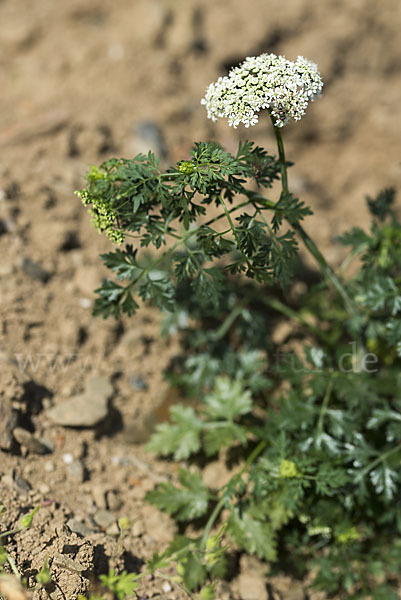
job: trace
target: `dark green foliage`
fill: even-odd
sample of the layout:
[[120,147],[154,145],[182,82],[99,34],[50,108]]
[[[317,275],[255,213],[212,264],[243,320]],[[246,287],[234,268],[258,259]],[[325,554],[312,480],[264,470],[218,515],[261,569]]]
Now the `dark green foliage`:
[[[168,375],[195,403],[171,408],[170,422],[158,425],[148,448],[159,455],[193,463],[224,457],[236,474],[217,490],[208,490],[197,470],[180,469],[177,485],[171,482],[161,484],[147,496],[149,501],[181,522],[182,533],[189,521],[203,522],[203,536],[178,536],[166,553],[152,558],[156,566],[174,558],[179,578],[191,590],[216,577],[223,577],[226,566],[224,542],[272,563],[290,564],[300,577],[315,568],[315,586],[348,599],[372,597],[376,600],[396,598],[392,577],[401,569],[401,277],[401,226],[394,209],[394,190],[386,190],[373,199],[367,199],[373,222],[369,233],[355,227],[338,240],[350,249],[346,263],[359,258],[360,265],[353,277],[342,283],[350,305],[318,278],[315,284],[303,282],[298,255],[298,236],[306,242],[299,223],[310,213],[309,208],[285,190],[276,204],[259,194],[262,188],[270,188],[280,171],[279,161],[248,141],[240,144],[236,157],[225,152],[216,144],[196,144],[189,158],[162,174],[153,155],[106,162],[88,175],[88,188],[80,193],[85,203],[92,205],[97,226],[113,235],[135,235],[139,242],[101,256],[117,281],[106,280],[99,290],[94,312],[105,316],[135,312],[138,298],[149,300],[165,312],[164,333],[180,333],[184,349]],[[272,336],[279,320],[291,324],[287,338],[277,347]],[[305,292],[289,295],[293,281],[301,280]],[[224,515],[224,525],[213,538],[211,532]],[[140,249],[152,246],[159,251],[154,255]]]
[[190,520],[201,516],[207,511],[209,496],[207,489],[204,485],[200,476],[187,470],[181,469],[179,473],[179,481],[182,487],[176,488],[173,484],[169,483],[161,484],[158,490],[151,491],[148,495],[148,500],[170,514],[175,516],[178,520]]
[[[114,286],[108,279],[97,291],[99,297],[95,306],[95,314],[119,316],[124,312],[131,315],[138,307],[135,297],[140,296],[144,300],[152,298],[160,309],[172,311],[178,285],[188,282],[200,301],[215,305],[224,287],[225,273],[243,273],[260,281],[288,285],[296,261],[297,247],[293,232],[278,234],[278,221],[287,213],[292,224],[311,212],[292,196],[280,199],[276,213],[268,206],[264,206],[252,189],[252,185],[268,188],[277,177],[280,163],[263,149],[247,142],[240,143],[236,157],[224,151],[216,143],[196,143],[189,160],[180,162],[165,173],[161,172],[157,161],[152,153],[137,156],[133,159],[109,159],[98,168],[94,166],[87,176],[87,188],[78,192],[85,205],[89,206],[96,227],[120,244],[131,236],[138,237],[140,247],[166,248],[154,261],[148,261],[129,245],[102,256],[104,262],[125,285]],[[214,203],[220,213],[208,221],[204,218],[206,206]],[[225,258],[225,267],[212,265],[214,260]],[[236,218],[235,213],[246,205],[249,211]],[[272,213],[270,227],[265,211]],[[249,199],[243,203],[241,196]],[[225,221],[223,230],[219,223]]]

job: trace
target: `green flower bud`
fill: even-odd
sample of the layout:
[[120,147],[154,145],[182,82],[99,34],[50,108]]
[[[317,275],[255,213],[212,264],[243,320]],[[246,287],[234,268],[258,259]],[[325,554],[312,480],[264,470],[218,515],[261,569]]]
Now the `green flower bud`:
[[289,460],[283,459],[280,464],[280,477],[283,478],[291,478],[298,477],[301,475],[300,474],[294,462]]
[[194,170],[194,166],[191,161],[181,161],[178,165],[177,167],[179,172],[180,172],[187,175],[191,174]]
[[32,512],[23,516],[20,520],[20,527],[24,529],[31,527],[34,515],[39,511],[40,507],[38,505]]

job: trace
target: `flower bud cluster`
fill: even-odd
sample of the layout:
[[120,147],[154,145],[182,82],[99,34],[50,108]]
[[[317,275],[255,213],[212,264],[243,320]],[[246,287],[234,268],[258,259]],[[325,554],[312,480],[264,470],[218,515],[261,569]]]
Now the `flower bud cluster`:
[[285,57],[272,54],[262,54],[258,57],[247,57],[244,62],[231,70],[228,76],[221,77],[207,88],[205,96],[201,101],[207,108],[208,117],[214,121],[221,117],[227,118],[229,125],[235,128],[242,122],[246,127],[255,125],[258,121],[259,113],[261,109],[268,109],[273,117],[276,127],[282,127],[287,124],[290,119],[299,120],[305,115],[308,103],[321,95],[323,84],[317,65],[299,56],[296,62],[289,61]]

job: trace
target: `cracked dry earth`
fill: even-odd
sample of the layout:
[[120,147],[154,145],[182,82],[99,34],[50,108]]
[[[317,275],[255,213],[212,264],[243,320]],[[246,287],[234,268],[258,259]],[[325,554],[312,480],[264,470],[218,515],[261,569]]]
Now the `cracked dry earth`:
[[[363,198],[391,185],[399,187],[401,145],[400,92],[401,46],[399,42],[401,11],[399,0],[344,0],[313,2],[307,0],[195,1],[173,0],[71,0],[67,4],[50,0],[0,0],[0,332],[0,500],[6,508],[0,519],[0,532],[15,528],[22,515],[41,505],[31,528],[5,538],[5,547],[30,585],[47,558],[54,585],[46,591],[32,593],[32,597],[74,600],[111,566],[138,571],[146,558],[164,547],[175,533],[175,524],[143,500],[156,482],[176,477],[177,466],[148,455],[143,448],[155,423],[166,418],[167,406],[177,399],[163,380],[163,371],[180,350],[177,338],[161,338],[158,314],[146,306],[132,320],[102,321],[91,316],[93,292],[105,274],[97,256],[110,247],[92,228],[73,191],[82,186],[82,177],[89,164],[95,164],[112,155],[128,157],[152,147],[167,162],[185,158],[194,139],[217,139],[230,151],[252,132],[209,123],[199,102],[207,85],[244,57],[264,52],[281,53],[294,60],[299,53],[318,63],[325,82],[324,97],[312,106],[306,119],[285,129],[288,157],[297,161],[290,174],[292,188],[317,212],[306,225],[334,265],[342,258],[330,240],[351,224],[365,225],[367,220]],[[230,580],[219,585],[219,600],[323,600],[325,595],[307,592],[307,582],[294,581],[287,573],[272,578],[266,565],[244,555],[239,556]],[[137,597],[181,599],[184,594],[159,578],[147,578]],[[223,460],[206,466],[203,479],[212,486],[228,475]],[[273,150],[273,140],[261,124],[252,133],[256,141]],[[118,545],[118,517],[130,518],[131,528]]]

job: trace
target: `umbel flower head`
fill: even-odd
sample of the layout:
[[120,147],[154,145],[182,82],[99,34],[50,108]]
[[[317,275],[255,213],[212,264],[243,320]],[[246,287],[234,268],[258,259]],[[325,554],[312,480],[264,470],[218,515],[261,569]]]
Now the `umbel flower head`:
[[249,57],[240,65],[231,69],[228,76],[221,77],[215,82],[210,84],[201,103],[206,105],[208,117],[215,121],[221,117],[227,118],[229,125],[235,128],[242,122],[246,127],[255,125],[258,121],[259,111],[263,109],[268,109],[273,117],[276,126],[281,127],[287,124],[290,119],[300,120],[305,113],[309,102],[320,96],[323,84],[317,65],[298,55],[297,62],[288,61],[285,57],[267,53],[254,57]]

